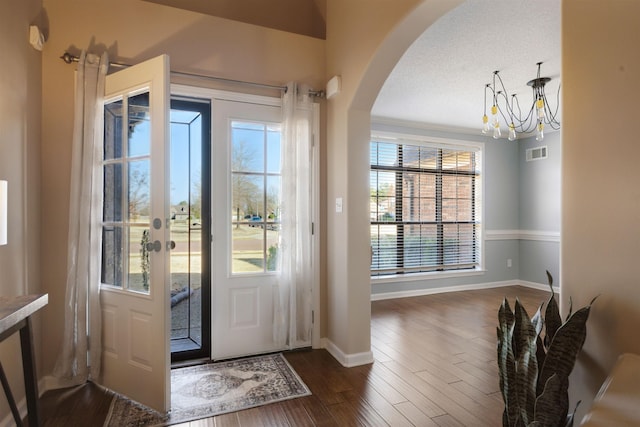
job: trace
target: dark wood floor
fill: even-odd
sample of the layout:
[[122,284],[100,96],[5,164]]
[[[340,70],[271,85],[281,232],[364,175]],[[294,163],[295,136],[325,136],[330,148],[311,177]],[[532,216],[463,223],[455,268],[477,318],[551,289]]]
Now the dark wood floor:
[[[495,333],[497,310],[506,295],[512,304],[516,295],[531,314],[548,298],[548,293],[521,287],[506,287],[372,302],[372,348],[375,360],[374,364],[347,369],[341,366],[324,350],[294,352],[286,354],[287,359],[312,391],[310,396],[179,425],[179,427],[264,426],[453,426],[501,426],[502,403],[497,378]],[[44,426],[60,427],[83,426],[101,426],[107,414],[110,397],[97,387],[90,384],[72,389],[46,392],[42,399]]]

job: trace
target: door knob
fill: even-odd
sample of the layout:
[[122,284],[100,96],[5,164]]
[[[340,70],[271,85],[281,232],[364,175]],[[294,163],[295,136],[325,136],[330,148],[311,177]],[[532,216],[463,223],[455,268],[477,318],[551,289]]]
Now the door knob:
[[153,251],[158,252],[161,250],[161,242],[158,240],[153,241],[155,242],[150,242],[146,244],[146,248],[149,252]]

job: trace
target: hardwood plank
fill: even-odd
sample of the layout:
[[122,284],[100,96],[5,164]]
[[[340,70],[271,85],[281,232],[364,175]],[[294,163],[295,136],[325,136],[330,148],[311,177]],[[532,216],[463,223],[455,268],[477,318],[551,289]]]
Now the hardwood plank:
[[215,418],[208,418],[206,419],[199,420],[188,422],[190,423],[179,424],[174,427],[178,427],[184,425],[190,427],[215,427],[217,426]]
[[[532,315],[541,303],[549,299],[549,292],[514,286],[508,287],[432,295],[372,302],[371,340],[375,363],[352,368],[344,368],[325,350],[285,352],[285,357],[311,390],[312,395],[260,407],[182,424],[176,427],[318,426],[329,427],[354,426],[420,426],[475,427],[500,425],[504,407],[499,387],[495,345],[495,328],[497,324],[497,311],[505,296],[512,306],[516,296]],[[49,427],[65,427],[103,424],[113,395],[96,385],[90,383],[77,387],[46,392],[41,400],[43,425]]]
[[414,426],[425,427],[437,427],[437,424],[423,412],[419,409],[411,402],[407,401],[395,405],[396,409],[406,417]]
[[442,416],[434,418],[433,421],[440,427],[466,427],[450,415],[447,414]]
[[315,426],[331,426],[338,425],[331,413],[329,407],[324,405],[317,397],[312,395],[312,396],[303,397],[295,400],[301,403]]
[[88,383],[80,386],[50,391],[45,392],[41,399],[41,408],[43,419],[43,426],[58,427],[56,426],[66,427],[76,425],[101,425],[106,417],[110,407],[113,398],[113,394],[102,388],[92,383]]
[[[215,427],[240,427],[240,422],[238,418],[237,413],[229,413],[221,415],[215,417],[214,420]],[[208,421],[212,419],[210,418],[200,421]]]
[[399,391],[406,399],[417,407],[429,417],[433,417],[445,414],[447,412],[421,393],[415,388],[386,367],[385,364],[378,363],[373,366],[374,374],[379,376],[392,387]]
[[442,383],[436,386],[424,380],[420,377],[420,373],[415,374],[407,370],[396,362],[391,362],[384,364],[390,369],[426,396],[449,414],[457,419],[465,425],[472,426],[491,426],[479,417],[472,413],[464,406],[447,392],[449,387],[447,383]]
[[240,426],[265,427],[269,426],[263,422],[263,418],[261,416],[261,411],[257,408],[253,408],[240,411],[236,413]]
[[281,402],[281,406],[284,413],[290,425],[294,426],[307,427],[315,426],[316,424],[307,411],[305,407],[302,402],[303,399],[294,399]]
[[476,402],[485,407],[496,411],[501,414],[503,407],[502,399],[500,393],[501,392],[496,392],[500,395],[499,400],[495,398],[493,393],[491,394],[486,394],[475,388],[464,381],[460,381],[449,385],[467,396],[472,399]]
[[352,397],[349,392],[343,392],[346,394],[344,402],[340,403],[336,405],[332,405],[330,409],[339,426],[352,426],[356,425],[382,427],[388,427],[388,425],[380,415],[367,403],[362,399],[350,400],[349,397]]
[[374,390],[376,390],[385,400],[393,405],[407,401],[407,398],[400,393],[396,388],[391,385],[386,381],[381,378],[372,371],[368,377],[367,380]]
[[399,412],[396,408],[374,389],[371,387],[367,387],[361,392],[351,392],[354,396],[353,400],[359,398],[364,400],[385,422],[394,427],[411,427],[412,425],[403,414]]
[[[285,413],[282,407],[279,403],[274,403],[261,406],[250,410],[256,413],[262,424],[267,427],[284,427],[291,426]],[[243,421],[241,419],[241,425],[243,425]]]

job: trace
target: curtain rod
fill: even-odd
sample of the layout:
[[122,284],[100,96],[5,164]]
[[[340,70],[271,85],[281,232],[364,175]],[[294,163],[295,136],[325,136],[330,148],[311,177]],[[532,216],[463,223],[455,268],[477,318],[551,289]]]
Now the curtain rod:
[[[288,87],[284,86],[272,85],[261,83],[251,82],[232,79],[214,76],[191,73],[176,71],[171,71],[171,74],[179,76],[202,78],[236,84],[247,85],[257,87],[279,90],[286,93]],[[79,61],[79,57],[71,54],[65,51],[63,55],[59,58],[68,64]],[[310,90],[308,95],[321,98],[324,97],[324,91],[316,91]],[[110,62],[109,66],[114,66],[124,68],[130,67],[132,65],[122,63]]]

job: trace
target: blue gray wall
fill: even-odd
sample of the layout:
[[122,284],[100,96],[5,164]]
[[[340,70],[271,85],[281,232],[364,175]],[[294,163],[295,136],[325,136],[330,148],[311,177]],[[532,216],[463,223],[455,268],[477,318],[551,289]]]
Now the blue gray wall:
[[[561,135],[559,131],[547,135],[542,142],[537,142],[534,137],[519,141],[519,227],[521,231],[519,258],[520,262],[519,279],[526,282],[540,283],[547,284],[545,270],[549,271],[554,278],[557,287],[559,276],[561,201]],[[526,162],[526,150],[541,146],[546,146],[548,151],[548,158]]]
[[[497,140],[479,135],[460,133],[449,133],[374,121],[372,127],[372,133],[379,131],[463,140],[484,143],[484,158],[483,177],[484,183],[483,206],[483,218],[485,234],[484,245],[484,271],[466,275],[439,275],[433,279],[426,276],[417,276],[411,279],[398,280],[372,279],[373,299],[389,297],[389,293],[401,292],[407,295],[424,293],[443,288],[462,289],[476,287],[486,287],[520,283],[528,285],[542,285],[547,283],[545,270],[549,270],[555,278],[559,276],[560,186],[561,142],[560,133],[548,134],[541,144],[533,138],[519,140],[516,144],[505,139]],[[548,159],[525,162],[526,149],[546,144],[548,151]]]

